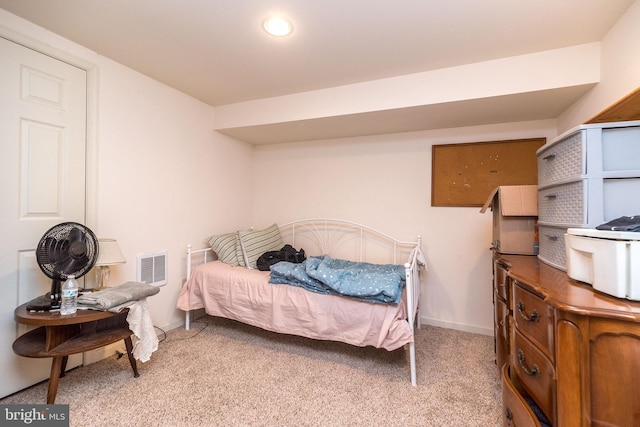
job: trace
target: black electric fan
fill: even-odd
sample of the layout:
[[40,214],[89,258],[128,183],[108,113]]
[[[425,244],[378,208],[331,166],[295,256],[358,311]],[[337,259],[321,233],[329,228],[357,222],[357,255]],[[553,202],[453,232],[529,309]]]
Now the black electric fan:
[[76,279],[82,277],[91,270],[97,260],[99,248],[98,241],[95,235],[87,226],[74,222],[66,222],[54,226],[45,233],[40,240],[36,250],[37,263],[44,274],[52,280],[50,292],[34,299],[27,304],[27,310],[47,311],[60,308],[62,284],[70,275],[74,275]]

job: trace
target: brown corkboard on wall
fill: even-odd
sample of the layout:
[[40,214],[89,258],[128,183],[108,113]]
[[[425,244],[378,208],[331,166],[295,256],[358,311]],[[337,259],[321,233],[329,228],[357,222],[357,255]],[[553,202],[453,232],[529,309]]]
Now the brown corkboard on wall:
[[536,150],[546,143],[546,138],[523,139],[455,144],[433,145],[432,150],[432,181],[431,206],[450,206],[473,207],[482,206],[490,193],[496,186],[511,185],[537,185],[537,165]]

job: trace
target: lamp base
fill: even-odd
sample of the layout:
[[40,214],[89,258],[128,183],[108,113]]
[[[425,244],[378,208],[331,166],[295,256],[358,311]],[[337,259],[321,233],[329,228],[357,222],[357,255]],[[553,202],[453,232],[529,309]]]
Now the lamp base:
[[109,266],[98,266],[96,271],[97,281],[97,285],[94,291],[102,290],[108,287],[109,278],[110,270]]

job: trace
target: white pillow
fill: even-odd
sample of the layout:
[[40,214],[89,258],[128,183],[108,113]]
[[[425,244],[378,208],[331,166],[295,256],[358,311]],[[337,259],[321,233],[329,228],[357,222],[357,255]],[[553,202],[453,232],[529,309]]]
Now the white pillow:
[[266,252],[280,250],[284,245],[277,223],[273,225],[262,230],[242,230],[237,232],[243,254],[245,266],[252,269],[257,268],[256,263],[259,257]]

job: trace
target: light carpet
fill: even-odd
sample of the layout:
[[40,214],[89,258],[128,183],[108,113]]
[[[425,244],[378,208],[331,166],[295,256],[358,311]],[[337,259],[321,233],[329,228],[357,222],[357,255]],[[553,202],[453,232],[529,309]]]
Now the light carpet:
[[[168,332],[149,362],[138,363],[140,377],[134,379],[127,357],[113,357],[70,371],[60,381],[56,403],[69,403],[71,426],[398,426],[501,426],[501,399],[498,370],[494,364],[493,337],[424,325],[416,332],[417,387],[410,386],[408,352],[401,348],[393,352],[276,334],[228,320],[206,316],[195,322],[189,331],[179,328]],[[0,400],[0,404],[11,403],[45,403],[47,381]]]

